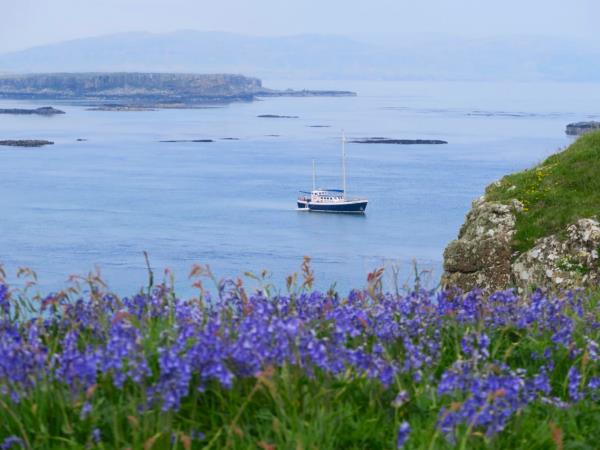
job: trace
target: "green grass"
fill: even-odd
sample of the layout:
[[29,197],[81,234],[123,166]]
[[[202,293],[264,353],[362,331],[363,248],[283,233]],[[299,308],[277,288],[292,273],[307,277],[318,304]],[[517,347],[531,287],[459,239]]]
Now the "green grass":
[[514,251],[524,252],[533,247],[536,239],[556,233],[562,233],[566,227],[581,218],[597,218],[600,212],[600,131],[584,135],[565,150],[550,157],[534,168],[506,176],[498,184],[487,187],[486,200],[506,203],[513,199],[521,201],[525,207],[524,211],[517,214],[516,231],[513,243]]

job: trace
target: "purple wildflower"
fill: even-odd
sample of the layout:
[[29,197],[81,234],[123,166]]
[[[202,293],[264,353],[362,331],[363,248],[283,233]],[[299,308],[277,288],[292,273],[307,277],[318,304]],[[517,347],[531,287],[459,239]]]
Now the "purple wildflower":
[[190,434],[191,438],[196,441],[200,441],[198,442],[205,441],[206,437],[205,433],[202,432],[197,430],[192,430]]
[[586,337],[587,347],[588,356],[590,360],[595,362],[600,360],[598,353],[599,353],[599,347],[597,342],[592,339],[588,337]]
[[402,449],[408,438],[411,430],[410,426],[408,422],[404,421],[405,422],[402,422],[398,429],[396,443],[396,448],[398,449]]
[[80,420],[84,420],[88,417],[92,410],[92,406],[90,402],[86,401],[83,405],[80,412]]
[[600,400],[600,377],[591,377],[587,385],[587,389],[590,394],[591,398],[595,401],[596,401]]
[[78,341],[79,337],[76,331],[69,331],[65,336],[62,343],[62,352],[55,355],[54,358],[56,377],[71,388],[71,392],[84,391],[97,382],[97,373],[100,361],[100,355],[98,351],[89,346],[83,351],[79,351]]
[[141,343],[142,339],[141,333],[125,319],[119,319],[118,317],[112,320],[116,321],[112,326],[110,330],[109,336],[102,363],[102,371],[110,373],[113,378],[114,385],[119,388],[123,387],[126,380],[130,379],[136,383],[140,383],[146,376],[150,375],[150,371],[143,352]]
[[582,396],[581,395],[580,390],[581,376],[579,372],[575,366],[572,366],[568,373],[568,389],[569,397],[575,402],[580,400]]
[[547,395],[550,393],[551,389],[549,377],[545,371],[543,371],[538,374],[534,376],[532,380],[533,388],[537,391],[542,392]]
[[0,450],[6,450],[11,449],[18,446],[19,447],[24,448],[24,444],[23,440],[19,437],[13,435],[6,438],[0,445]]
[[0,313],[1,313],[7,317],[10,312],[10,298],[9,293],[8,286],[3,284],[0,284]]

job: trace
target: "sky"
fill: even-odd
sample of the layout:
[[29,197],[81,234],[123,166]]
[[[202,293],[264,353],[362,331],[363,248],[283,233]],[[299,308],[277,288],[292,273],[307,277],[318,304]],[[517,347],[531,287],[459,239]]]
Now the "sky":
[[596,0],[210,0],[0,0],[2,23],[0,27],[0,53],[72,39],[131,31],[166,32],[187,29],[207,31],[225,31],[256,35],[283,35],[309,33],[355,35],[410,33],[438,33],[469,37],[533,35],[600,40],[600,34],[595,23],[600,15],[600,1]]

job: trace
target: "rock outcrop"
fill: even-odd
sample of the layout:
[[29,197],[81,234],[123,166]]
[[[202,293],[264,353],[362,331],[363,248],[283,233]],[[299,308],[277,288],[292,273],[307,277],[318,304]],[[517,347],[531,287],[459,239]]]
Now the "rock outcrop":
[[441,284],[467,290],[479,287],[491,292],[513,287],[522,292],[538,287],[557,289],[597,286],[600,282],[600,224],[594,219],[581,219],[566,228],[564,233],[554,234],[537,240],[533,248],[520,255],[512,253],[512,239],[515,233],[516,213],[524,207],[516,199],[509,205],[487,201],[482,197],[475,201],[459,233],[458,239],[448,245],[444,253],[444,272]]
[[588,132],[591,132],[596,130],[600,130],[600,122],[592,121],[583,122],[571,123],[567,125],[566,130],[566,135],[578,136]]
[[564,288],[597,286],[600,281],[600,263],[598,252],[600,248],[600,224],[594,219],[581,219],[567,228],[565,236],[552,235],[538,240],[533,248],[518,257],[512,264],[512,278],[516,286],[523,289],[533,286]]
[[515,230],[515,212],[523,208],[522,204],[516,200],[510,205],[488,202],[482,197],[473,202],[472,208],[459,232],[458,239],[451,242],[444,251],[444,274],[442,280],[443,286],[455,286],[465,290],[471,289],[476,286],[492,291],[505,288],[511,281],[511,260],[512,252],[511,248],[512,240]]

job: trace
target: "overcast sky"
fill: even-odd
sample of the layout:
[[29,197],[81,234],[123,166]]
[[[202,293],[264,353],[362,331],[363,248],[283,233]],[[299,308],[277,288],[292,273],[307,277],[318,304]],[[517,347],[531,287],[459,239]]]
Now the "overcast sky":
[[209,0],[0,0],[0,52],[20,49],[69,39],[129,31],[165,32],[186,29],[227,31],[258,35],[274,35],[308,33],[322,33],[350,35],[371,33],[430,32],[448,33],[463,36],[549,35],[567,38],[582,37],[598,41],[600,37],[597,23],[600,16],[600,0]]

